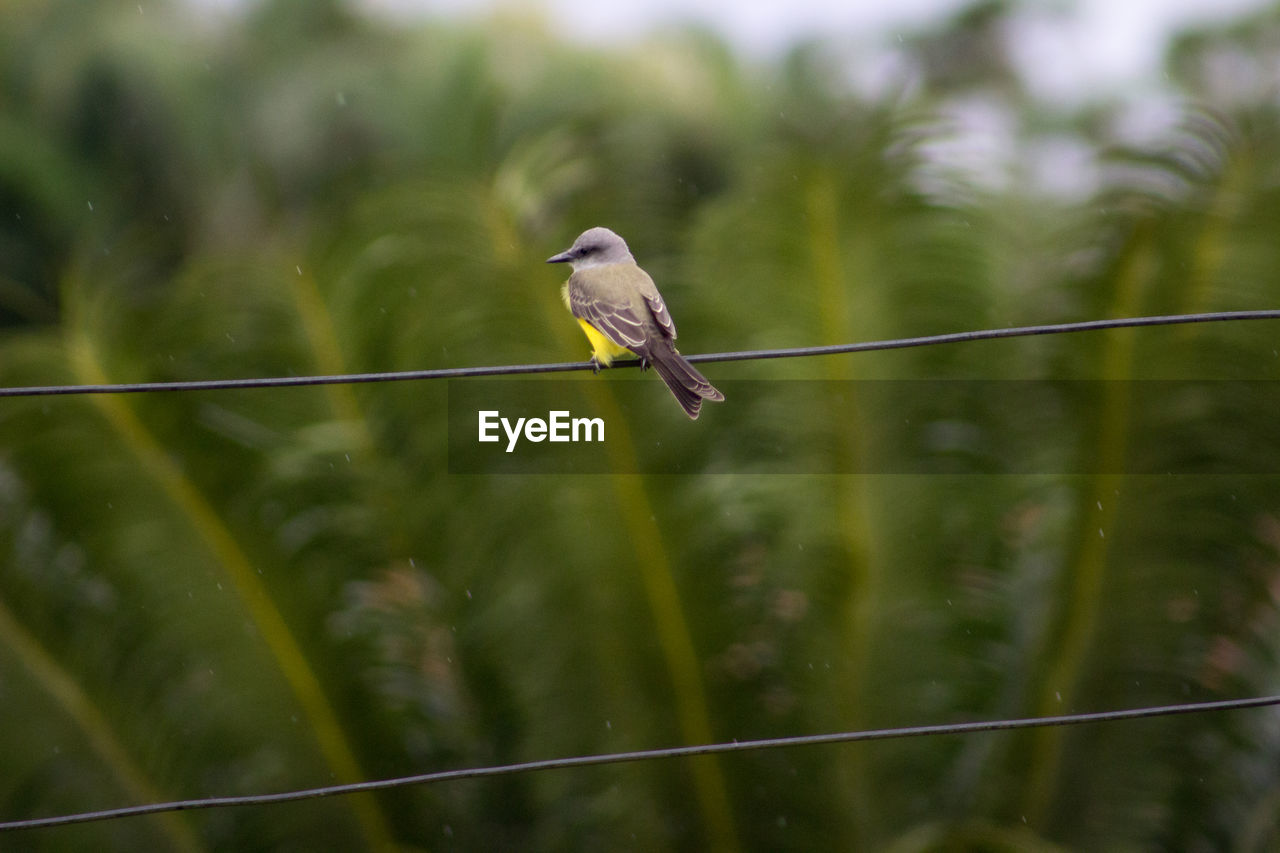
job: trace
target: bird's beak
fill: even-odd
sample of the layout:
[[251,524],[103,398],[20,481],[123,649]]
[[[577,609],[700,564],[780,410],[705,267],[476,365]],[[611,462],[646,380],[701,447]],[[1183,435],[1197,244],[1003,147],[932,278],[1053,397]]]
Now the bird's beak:
[[546,263],[563,263],[572,260],[571,250],[566,250],[547,259]]

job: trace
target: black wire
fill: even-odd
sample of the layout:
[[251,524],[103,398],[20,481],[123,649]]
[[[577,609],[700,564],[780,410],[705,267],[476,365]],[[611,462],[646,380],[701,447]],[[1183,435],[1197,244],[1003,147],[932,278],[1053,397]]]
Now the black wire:
[[1212,312],[1099,320],[972,331],[861,343],[687,356],[690,362],[716,362],[835,354],[894,349],[996,339],[1138,327],[1246,320],[1280,319],[1280,309]]
[[[593,370],[594,364],[583,362],[470,367],[321,376],[279,377],[85,385],[59,385],[0,388],[0,397],[53,396],[62,395],[269,388],[528,374]],[[816,356],[895,349],[1006,338],[1123,328],[1243,320],[1280,319],[1280,310],[1255,310],[1172,315],[1088,321],[963,332],[858,343],[705,354],[685,356],[688,361],[702,363]],[[613,362],[615,367],[639,367],[638,359]]]
[[0,822],[0,831],[41,828],[186,810],[263,805],[417,785],[566,768],[781,748],[929,736],[953,735],[1106,722],[1280,705],[1280,695],[1045,717],[959,723],[787,737],[549,759],[507,765],[462,769],[261,795],[203,798],[125,807],[49,817]]
[[[270,794],[183,800],[0,823],[0,831],[31,829],[194,809],[262,805],[417,785],[555,769],[788,747],[1082,724],[1280,705],[1280,695],[1225,701],[1150,707],[1097,713],[822,734],[553,759],[498,766],[454,770]],[[1155,316],[985,330],[850,344],[719,353],[688,356],[690,362],[717,362],[839,354],[1016,337],[1122,328],[1239,320],[1280,319],[1280,309]],[[325,376],[260,378],[117,384],[0,388],[0,397],[263,388],[561,372],[594,369],[590,362],[441,369]],[[638,366],[638,360],[627,360],[615,366]]]

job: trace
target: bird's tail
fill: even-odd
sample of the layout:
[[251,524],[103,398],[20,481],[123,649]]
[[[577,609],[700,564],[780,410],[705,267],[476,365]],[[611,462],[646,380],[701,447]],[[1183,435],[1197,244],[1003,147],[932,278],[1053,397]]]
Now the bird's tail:
[[702,401],[724,401],[724,395],[718,390],[695,368],[674,349],[670,348],[653,354],[649,359],[653,367],[691,419],[696,419],[699,415]]

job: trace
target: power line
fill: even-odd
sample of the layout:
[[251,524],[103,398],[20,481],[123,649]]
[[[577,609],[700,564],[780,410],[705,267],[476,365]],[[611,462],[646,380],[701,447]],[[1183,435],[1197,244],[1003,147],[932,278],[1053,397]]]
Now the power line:
[[954,735],[1107,722],[1280,705],[1280,695],[1044,717],[958,723],[775,738],[540,760],[507,765],[453,770],[269,794],[191,799],[0,823],[0,831],[42,828],[187,810],[264,805],[418,785],[578,767],[794,747],[930,736]]
[[[0,388],[0,397],[59,396],[65,395],[270,388],[529,374],[594,370],[592,362],[580,362],[468,367],[319,376],[304,376],[84,385],[58,385]],[[685,357],[691,362],[703,363],[819,356],[906,348],[1030,336],[1125,328],[1230,321],[1280,319],[1280,310],[1254,310],[1140,317],[1004,328],[846,344],[786,348],[692,355]],[[640,365],[637,359],[614,362],[614,367],[632,367]]]
[[[556,769],[779,748],[926,736],[955,735],[1050,726],[1060,726],[1280,705],[1280,696],[1141,708],[1097,713],[798,736],[542,760],[516,764],[456,770],[261,795],[191,799],[0,823],[0,831],[49,827],[186,810],[261,805],[435,783]],[[591,361],[315,376],[0,388],[0,397],[53,396],[92,394],[269,388],[563,372],[595,369]],[[687,357],[690,362],[720,362],[829,355],[1052,334],[1139,327],[1244,320],[1280,319],[1280,309],[1140,317],[983,330],[848,344],[693,355]],[[638,360],[614,362],[619,367],[639,366]]]
[[[790,348],[688,356],[687,360],[694,362],[715,362],[824,355],[895,349],[1008,338],[1125,328],[1246,320],[1280,319],[1280,309],[1213,312],[1099,320],[982,330],[851,344]],[[639,362],[627,361],[628,365]]]

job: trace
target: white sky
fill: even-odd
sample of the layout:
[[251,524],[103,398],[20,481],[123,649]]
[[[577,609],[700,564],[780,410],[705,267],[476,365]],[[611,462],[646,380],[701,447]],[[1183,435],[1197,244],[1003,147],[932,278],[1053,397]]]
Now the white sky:
[[[644,33],[665,22],[696,20],[710,25],[743,50],[756,55],[771,55],[800,37],[816,35],[855,43],[892,36],[896,30],[914,30],[966,6],[965,0],[749,0],[543,0],[522,3],[509,0],[357,0],[367,8],[398,15],[441,14],[473,17],[504,9],[542,10],[552,24],[570,37],[585,42],[616,41]],[[1040,94],[1065,98],[1102,88],[1122,88],[1154,81],[1165,42],[1180,26],[1238,15],[1265,6],[1268,0],[1026,0],[1017,5],[1022,23],[1011,39],[1014,57],[1032,87]],[[238,0],[205,0],[205,2],[234,3]]]
[[[643,35],[667,22],[692,20],[705,23],[750,55],[772,56],[799,38],[815,35],[856,45],[892,38],[896,31],[913,31],[968,5],[962,0],[588,0],[352,0],[356,6],[397,17],[430,16],[484,17],[501,10],[542,15],[568,37],[586,43],[611,43]],[[1158,63],[1168,38],[1184,25],[1229,18],[1266,6],[1269,0],[1025,0],[1016,4],[1018,25],[1009,37],[1014,59],[1032,90],[1045,97],[1072,100],[1100,91],[1117,91],[1158,84]],[[197,6],[226,10],[238,8],[253,0],[187,0]]]
[[[474,19],[515,12],[521,17],[541,17],[569,39],[600,46],[640,38],[668,23],[697,21],[724,35],[737,49],[761,58],[775,55],[797,40],[813,36],[851,48],[850,81],[869,94],[876,91],[878,78],[893,81],[892,52],[897,35],[919,32],[970,4],[963,0],[640,0],[351,0],[357,7],[398,18],[449,16]],[[1160,60],[1171,36],[1186,26],[1234,18],[1264,7],[1270,0],[1021,0],[1005,34],[1010,55],[1031,92],[1046,101],[1069,106],[1100,95],[1117,97],[1129,104],[1125,126],[1114,129],[1131,142],[1160,137],[1178,117],[1161,78]],[[997,187],[1014,179],[1010,167],[1018,150],[1017,130],[1002,112],[988,104],[963,102],[950,105],[954,134],[934,142],[933,159],[946,170],[961,173],[976,184]],[[1091,150],[1077,139],[1043,140],[1024,159],[1022,176],[1058,195],[1085,196],[1093,184]],[[228,11],[255,0],[186,0],[209,9]]]

